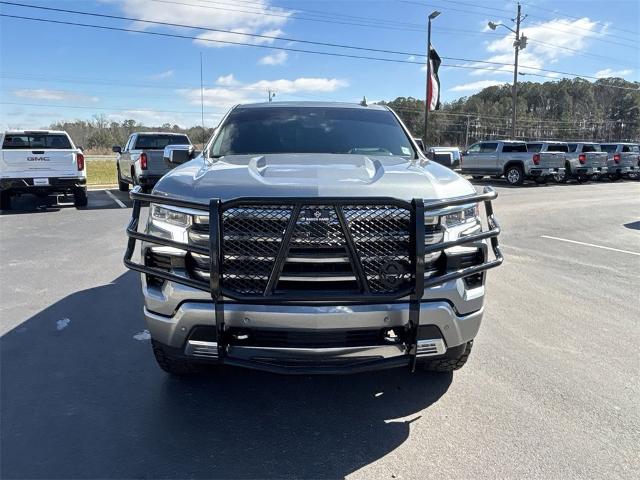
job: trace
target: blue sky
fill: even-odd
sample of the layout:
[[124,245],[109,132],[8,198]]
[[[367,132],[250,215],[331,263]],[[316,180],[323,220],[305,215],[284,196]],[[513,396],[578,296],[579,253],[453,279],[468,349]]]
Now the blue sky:
[[[87,119],[102,113],[110,120],[135,119],[149,125],[168,123],[189,126],[200,124],[200,53],[204,63],[205,123],[212,127],[232,104],[266,100],[268,90],[276,91],[276,100],[315,100],[358,101],[365,95],[370,101],[391,100],[399,96],[424,97],[425,74],[421,65],[332,57],[280,50],[284,47],[328,51],[420,62],[416,55],[426,51],[426,17],[433,9],[443,12],[433,23],[433,44],[441,56],[464,60],[443,60],[443,65],[494,68],[487,70],[441,66],[442,99],[448,101],[477,92],[485,86],[511,82],[511,68],[478,63],[474,60],[507,63],[513,61],[512,34],[503,28],[491,32],[486,26],[488,19],[512,26],[516,2],[459,0],[353,1],[241,0],[15,0],[20,3],[228,30],[237,32],[343,44],[403,52],[399,54],[364,52],[200,30],[161,26],[0,4],[1,13],[191,36],[202,40],[172,38],[12,19],[0,17],[0,128],[40,128],[62,119]],[[599,77],[613,75],[640,81],[639,1],[567,1],[523,0],[523,33],[531,39],[521,56],[521,65]],[[524,73],[536,73],[552,77],[522,76],[521,80],[546,81],[566,75],[523,68]],[[202,39],[238,41],[262,46],[230,46]]]

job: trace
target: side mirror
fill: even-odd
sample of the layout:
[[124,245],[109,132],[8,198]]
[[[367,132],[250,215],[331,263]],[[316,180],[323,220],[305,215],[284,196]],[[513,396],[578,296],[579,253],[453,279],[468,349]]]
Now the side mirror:
[[163,155],[164,159],[170,163],[177,165],[185,163],[194,158],[196,153],[194,147],[191,145],[169,145],[165,147]]
[[423,142],[421,138],[414,138],[414,140],[422,152],[425,152],[425,147]]
[[116,145],[112,147],[112,152],[120,154],[122,151],[122,150],[121,146]]

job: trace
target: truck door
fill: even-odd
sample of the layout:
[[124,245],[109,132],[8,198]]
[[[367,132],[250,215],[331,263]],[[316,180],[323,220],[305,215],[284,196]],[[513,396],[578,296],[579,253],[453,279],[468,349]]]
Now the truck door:
[[462,162],[462,170],[465,171],[471,171],[469,172],[477,171],[478,167],[478,156],[480,152],[481,147],[481,143],[477,143],[470,146],[466,151],[463,157]]
[[481,145],[481,154],[479,155],[478,170],[484,173],[491,174],[502,173],[502,170],[498,165],[499,154],[498,149],[498,142],[483,142]]

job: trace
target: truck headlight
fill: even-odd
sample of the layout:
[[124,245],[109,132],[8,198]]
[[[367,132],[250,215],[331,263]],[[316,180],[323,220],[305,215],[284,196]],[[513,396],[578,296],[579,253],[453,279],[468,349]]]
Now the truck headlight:
[[453,212],[447,214],[442,217],[442,221],[443,225],[450,228],[455,227],[462,225],[474,223],[479,223],[480,220],[479,215],[478,205],[477,205]]
[[150,204],[150,213],[147,226],[147,233],[174,240],[180,242],[187,243],[187,231],[192,222],[192,215],[188,213],[175,209],[169,208],[155,204]]

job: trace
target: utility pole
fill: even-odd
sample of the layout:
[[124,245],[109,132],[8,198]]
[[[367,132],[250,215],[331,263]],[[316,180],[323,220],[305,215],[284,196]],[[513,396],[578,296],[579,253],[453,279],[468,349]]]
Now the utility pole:
[[276,92],[272,92],[271,90],[268,90],[268,101],[271,102],[272,102],[272,99],[276,96]]
[[516,136],[517,99],[517,87],[518,65],[519,51],[526,48],[528,38],[523,35],[520,35],[520,28],[521,22],[526,18],[526,14],[523,18],[521,12],[521,4],[517,3],[517,17],[511,20],[517,25],[515,30],[508,26],[503,24],[490,21],[487,23],[490,29],[495,30],[499,25],[515,33],[515,40],[513,44],[515,49],[512,94],[512,111],[511,134],[513,140]]
[[206,133],[204,121],[204,100],[203,77],[203,69],[202,52],[200,52],[200,69],[201,91],[201,114],[202,136],[202,142],[203,150],[206,140]]
[[431,21],[442,13],[438,11],[433,11],[428,17],[427,47],[427,70],[426,83],[425,106],[424,136],[424,146],[427,147],[428,119],[429,115],[430,103],[431,80]]
[[469,142],[469,133],[470,119],[470,115],[467,115],[466,118],[466,124],[465,143],[465,150],[469,149],[468,148]]
[[515,52],[514,65],[514,71],[512,93],[512,115],[511,136],[515,141],[516,135],[516,127],[517,105],[517,89],[518,61],[520,46],[520,34],[521,12],[521,6],[519,2],[517,6],[516,27],[516,39],[514,43]]

